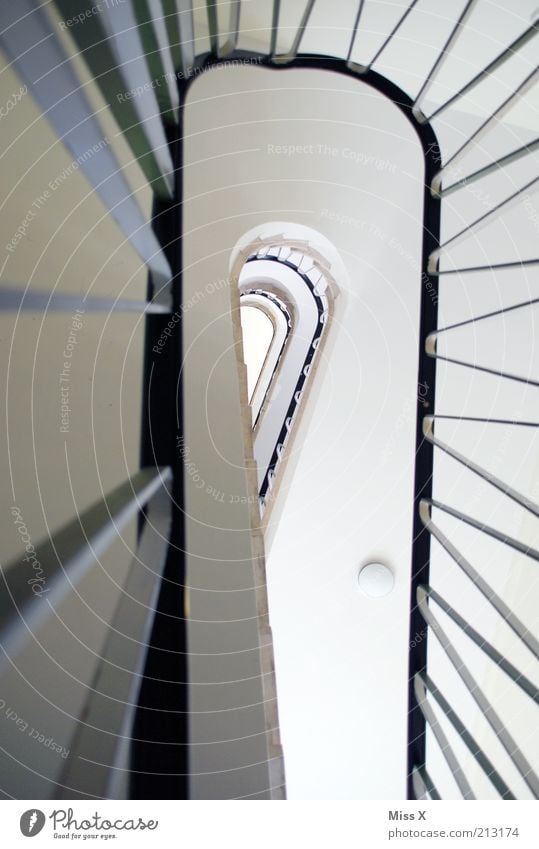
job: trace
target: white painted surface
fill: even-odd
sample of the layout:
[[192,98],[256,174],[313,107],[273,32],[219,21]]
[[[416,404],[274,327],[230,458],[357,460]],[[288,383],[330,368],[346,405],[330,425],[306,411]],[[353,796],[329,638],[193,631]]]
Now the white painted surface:
[[[422,199],[422,153],[413,131],[395,105],[360,82],[317,71],[276,72],[238,67],[204,75],[192,87],[187,108],[187,195],[193,197],[186,210],[186,262],[196,288],[225,275],[232,246],[250,227],[272,221],[295,221],[320,231],[339,251],[348,280],[336,278],[341,291],[289,469],[295,473],[282,481],[283,510],[276,528],[268,563],[271,621],[274,633],[280,718],[290,798],[397,798],[405,795],[409,584],[417,369]],[[369,599],[357,590],[357,565],[374,559],[393,564],[396,590],[384,599]],[[213,295],[203,301],[208,329],[219,308]],[[221,447],[225,444],[219,433],[217,406],[209,420]],[[206,341],[218,345],[215,322]]]
[[[313,75],[272,75],[239,68],[224,73],[221,82],[202,83],[198,135],[191,138],[190,226],[202,228],[185,239],[193,292],[225,275],[232,244],[252,223],[293,216],[327,232],[341,250],[353,275],[348,297],[361,322],[355,338],[340,342],[362,358],[346,359],[345,372],[358,380],[344,400],[350,407],[372,390],[375,406],[360,406],[361,424],[374,423],[374,435],[358,429],[355,440],[374,439],[372,455],[357,478],[370,498],[367,517],[386,506],[384,549],[392,545],[397,483],[409,473],[395,462],[409,423],[408,393],[401,387],[403,406],[386,445],[389,473],[384,479],[375,457],[382,458],[387,396],[396,394],[388,364],[399,370],[402,350],[414,336],[413,316],[397,315],[398,298],[386,297],[390,268],[406,269],[415,256],[405,223],[393,219],[391,174],[364,159],[369,146],[391,164],[400,145],[414,158],[414,145],[400,129],[386,137],[379,127],[380,112],[368,127],[371,94],[355,82],[334,78],[330,101]],[[291,556],[286,539],[276,540],[272,556],[288,551],[275,571],[275,625],[282,621],[281,671],[292,646],[289,675],[280,671],[280,688],[292,794],[379,796],[400,789],[403,709],[388,668],[363,661],[380,640],[370,638],[357,652],[355,625],[357,546],[353,535],[368,519],[355,511],[347,521],[337,518],[348,498],[360,498],[336,479],[354,471],[355,458],[342,451],[336,468],[328,451],[307,496],[319,531],[334,526],[318,583],[308,555]],[[89,319],[84,332],[90,344],[79,350],[76,425],[70,437],[77,506],[81,508],[137,465],[138,392],[130,393],[124,415],[117,407],[120,383],[138,391],[140,373],[140,336],[126,318],[103,348],[96,321]],[[49,392],[66,327],[58,317],[50,318],[37,344],[33,316],[19,321],[10,417],[16,422],[10,449],[17,468],[17,493],[35,534],[60,524],[74,509],[65,473],[63,442],[56,439],[58,403]],[[45,288],[59,279],[66,290],[111,294],[111,284],[129,282],[130,297],[144,292],[144,273],[107,222],[92,230],[101,213],[75,173],[51,202],[30,235],[31,252],[19,250],[7,268],[14,280]],[[470,26],[431,95],[439,103],[519,34],[537,8],[536,0],[504,4],[487,0],[478,4]],[[460,423],[444,425],[438,433],[537,500],[538,456],[535,432]],[[439,364],[438,411],[460,414],[539,418],[538,389]],[[39,125],[41,147],[49,152],[37,176],[31,128],[37,115],[29,97],[9,118],[16,145],[6,159],[7,192],[21,179],[4,210],[8,235],[30,208],[36,191],[70,164],[46,127]],[[437,453],[434,490],[465,511],[538,547],[538,522],[446,457]],[[524,620],[535,626],[537,574],[534,563],[446,517],[436,517],[499,590],[503,589]],[[418,3],[419,27],[411,19],[377,68],[412,93],[417,90],[455,18],[452,4]],[[441,285],[441,323],[450,323],[539,294],[535,271],[443,278]],[[447,266],[537,256],[537,199],[528,197],[520,208],[450,254]],[[492,364],[508,364],[536,376],[533,312],[504,320],[485,335],[474,327],[445,347]],[[454,149],[537,59],[529,50],[462,104],[463,115],[453,109],[435,124],[439,137]],[[434,545],[431,576],[448,597],[459,601],[470,618],[480,610],[483,630],[532,677],[537,671],[502,623],[489,618],[488,608],[459,576],[456,566]],[[537,167],[527,160],[475,189],[471,187],[444,205],[443,233],[447,237],[523,183]],[[525,747],[538,760],[537,719],[528,702],[518,701],[500,673],[476,657],[474,669]],[[464,164],[464,174],[537,135],[537,101],[530,97],[516,106],[509,124],[475,149]],[[327,373],[313,398],[313,442],[297,455],[300,471],[349,423],[327,386],[336,373],[328,353]],[[302,47],[345,55],[350,33],[349,2],[318,4]],[[456,695],[460,685],[431,641],[431,658],[481,741],[497,754],[520,796],[527,792],[469,699]],[[355,59],[369,58],[409,0],[389,4],[367,3]],[[270,4],[263,0],[243,4],[241,47],[269,44]],[[375,725],[360,726],[348,705],[385,695],[391,694],[375,718],[384,729],[383,744],[372,758]],[[315,151],[269,156],[265,144],[310,144],[316,138],[338,154]],[[225,512],[226,532],[211,538],[206,551],[244,532],[244,517]],[[213,484],[230,494],[236,473],[233,454],[226,455]],[[395,629],[394,608],[364,607],[365,621]],[[384,330],[375,324],[380,314],[390,317],[391,345],[403,333],[397,352],[371,344]],[[388,604],[402,597],[406,543],[396,561],[397,593],[379,603]],[[202,288],[208,324],[227,306],[226,297],[215,304]],[[97,384],[92,368],[97,348],[103,353],[103,378]],[[326,782],[307,774],[314,761],[326,765]],[[6,525],[4,537],[8,553],[16,552],[12,528]],[[5,100],[19,83],[5,71]],[[111,363],[119,369],[129,345],[129,363],[125,373],[111,374]],[[211,392],[236,392],[225,377],[216,391],[212,374]],[[315,688],[301,706],[297,696],[303,684]],[[56,240],[73,245],[67,265]],[[327,709],[321,723],[315,713],[320,693]],[[440,774],[441,790],[454,792],[451,777]],[[343,643],[340,629],[343,611],[351,625]],[[323,9],[334,17],[331,28],[316,14]],[[492,794],[491,788],[477,775],[480,795]],[[230,551],[241,560],[243,544],[230,543]],[[301,79],[300,88],[287,94],[288,80]],[[294,722],[306,730],[299,739],[289,730]],[[359,133],[356,149],[344,149],[353,133]],[[104,245],[105,267],[91,246]],[[338,483],[327,487],[322,475],[329,471]],[[211,510],[203,515],[208,523],[223,518]],[[219,421],[219,407],[210,403],[209,415]],[[33,463],[27,460],[35,436],[37,446]],[[398,243],[389,243],[394,226],[399,229]],[[200,49],[209,46],[199,25]],[[106,600],[99,590],[92,611]],[[12,332],[12,317],[6,320],[6,340]],[[383,233],[364,230],[376,221]],[[298,493],[296,518],[305,507]],[[366,548],[370,537],[361,533],[359,541]],[[90,647],[93,612],[87,621]],[[290,533],[295,536],[302,527],[295,521]],[[362,310],[372,296],[372,312]],[[54,653],[62,643],[51,639]]]
[[[338,249],[348,274],[318,374],[268,529],[270,608],[275,640],[280,715],[290,798],[397,798],[405,793],[406,695],[414,422],[417,360],[417,319],[421,233],[421,155],[411,129],[391,105],[359,82],[317,72],[234,68],[199,80],[191,95],[199,98],[193,188],[197,244],[212,244],[214,253],[200,262],[220,275],[234,244],[247,231],[268,221],[297,221],[321,231]],[[444,413],[539,420],[535,388],[440,363],[437,410]],[[537,452],[535,432],[448,422],[438,433],[513,485],[536,498]],[[529,310],[484,326],[473,325],[444,340],[439,350],[459,352],[478,362],[536,376],[533,314]],[[434,472],[435,495],[537,547],[537,521],[437,451]],[[537,296],[535,273],[523,271],[441,279],[440,326]],[[442,268],[536,256],[535,199],[523,197],[521,205],[444,255]],[[473,561],[499,589],[506,589],[525,622],[534,628],[533,591],[537,579],[530,562],[443,516],[439,524],[452,527],[454,541],[465,547],[473,534]],[[500,650],[510,652],[534,681],[535,669],[435,543],[431,577],[442,593],[462,604],[462,611],[484,629]],[[450,198],[444,205],[442,241],[530,179],[536,156]],[[532,707],[480,655],[471,661],[476,674],[533,760],[538,756]],[[529,793],[431,639],[432,668],[475,735],[501,767],[519,797]],[[504,122],[494,139],[488,139],[463,162],[464,174],[523,142],[530,130]],[[374,559],[390,564],[395,573],[395,591],[381,599],[363,598],[357,587],[357,567]],[[469,112],[448,115],[436,126],[450,151],[475,127]],[[429,762],[442,795],[454,795],[454,785],[429,737]],[[476,794],[487,798],[493,791],[475,769]],[[458,750],[468,770],[474,770],[469,757]]]
[[394,586],[394,576],[392,570],[386,564],[380,563],[369,563],[361,568],[358,577],[358,584],[362,591],[368,596],[372,598],[380,598],[389,594],[392,590]]

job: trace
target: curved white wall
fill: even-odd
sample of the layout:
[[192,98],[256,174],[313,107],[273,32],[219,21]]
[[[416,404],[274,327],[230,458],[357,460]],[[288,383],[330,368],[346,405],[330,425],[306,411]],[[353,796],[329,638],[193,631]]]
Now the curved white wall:
[[[326,72],[302,70],[275,71],[236,66],[202,75],[190,90],[186,114],[185,223],[186,299],[227,275],[229,256],[238,238],[253,226],[277,220],[298,222],[318,230],[333,243],[341,256],[350,282],[336,302],[335,315],[296,439],[293,457],[279,495],[283,508],[272,515],[272,546],[268,566],[271,619],[274,634],[279,705],[289,796],[331,798],[403,797],[405,786],[409,586],[422,217],[422,154],[415,134],[399,110],[381,95],[361,83]],[[190,362],[198,361],[197,388],[187,388],[187,440],[197,440],[197,463],[205,468],[204,477],[228,492],[239,460],[224,411],[233,392],[214,379],[215,370],[224,379],[223,360],[233,344],[224,313],[229,292],[224,287],[207,295],[185,317]],[[199,537],[202,551],[215,558],[215,525],[228,527],[223,545],[239,559],[242,524],[238,507],[202,500],[187,480],[190,551]],[[396,573],[396,590],[385,600],[363,598],[356,584],[357,566],[373,557],[388,561]],[[210,434],[215,447],[203,448]],[[191,554],[191,577],[198,571]],[[223,676],[228,661],[219,660]]]

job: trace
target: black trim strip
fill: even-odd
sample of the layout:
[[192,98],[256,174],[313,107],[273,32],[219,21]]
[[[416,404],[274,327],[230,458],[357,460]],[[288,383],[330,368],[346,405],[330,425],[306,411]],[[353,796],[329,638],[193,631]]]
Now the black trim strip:
[[[172,269],[172,316],[146,316],[146,328],[141,449],[141,462],[155,464],[157,457],[165,457],[173,472],[172,499],[172,526],[168,552],[159,593],[135,719],[131,757],[130,799],[188,799],[188,734],[187,641],[184,611],[185,555],[184,487],[183,466],[176,439],[183,434],[181,286],[182,252],[182,170],[176,166],[182,161],[184,105],[181,89],[178,126],[168,128],[168,137],[175,166],[175,194],[172,202],[155,200],[153,214],[154,227]],[[171,333],[157,354],[158,343],[168,322],[172,322]],[[153,295],[150,281],[148,299]]]

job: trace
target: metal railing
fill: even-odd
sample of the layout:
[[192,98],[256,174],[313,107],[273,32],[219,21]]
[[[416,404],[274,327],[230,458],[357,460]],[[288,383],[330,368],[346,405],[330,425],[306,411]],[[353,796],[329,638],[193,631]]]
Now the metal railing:
[[[480,422],[484,425],[537,427],[537,423],[515,419],[510,414],[470,416],[435,406],[434,388],[437,362],[443,361],[447,367],[469,371],[471,377],[479,372],[532,387],[539,385],[533,375],[521,374],[483,362],[440,352],[439,339],[458,328],[475,327],[518,311],[533,311],[537,298],[514,303],[509,299],[501,309],[491,310],[440,328],[436,317],[440,280],[446,275],[525,273],[539,262],[529,254],[488,263],[484,254],[476,265],[462,266],[451,261],[452,252],[516,207],[536,189],[538,177],[533,174],[478,217],[466,217],[466,209],[458,207],[463,224],[459,230],[438,242],[436,218],[444,212],[443,202],[527,159],[533,168],[533,154],[537,149],[537,138],[488,159],[486,163],[463,174],[460,167],[471,150],[490,137],[515,105],[523,102],[539,79],[537,67],[532,67],[503,98],[448,154],[439,139],[422,137],[427,163],[426,178],[422,324],[420,336],[420,379],[430,384],[428,403],[418,408],[418,424],[411,613],[409,760],[409,797],[440,799],[429,765],[431,747],[438,745],[463,798],[475,798],[474,779],[468,778],[443,728],[444,716],[494,788],[494,796],[510,799],[517,795],[506,775],[507,766],[499,766],[496,746],[500,743],[532,795],[537,797],[537,777],[523,747],[518,745],[509,724],[502,720],[448,639],[431,609],[434,604],[478,646],[491,664],[505,673],[510,683],[537,704],[537,687],[513,662],[481,634],[480,625],[468,620],[429,584],[430,536],[435,538],[466,575],[473,590],[478,590],[535,659],[537,655],[537,640],[500,592],[496,593],[482,576],[483,562],[478,569],[459,552],[457,545],[433,523],[430,512],[433,505],[520,553],[537,560],[537,552],[526,543],[443,502],[432,467],[441,451],[533,516],[539,516],[539,505],[502,474],[496,474],[434,434],[444,421]],[[399,87],[398,68],[384,82],[375,73],[388,50],[407,26],[408,44],[422,4],[413,0],[402,10],[371,56],[360,61],[362,27],[369,4],[359,0],[347,53],[333,63],[323,55],[323,37],[319,38],[322,54],[300,55],[314,10],[324,3],[305,2],[300,9],[286,9],[286,40],[279,39],[279,27],[283,19],[283,4],[275,0],[267,65],[324,68],[351,72],[359,78],[384,90],[405,112],[418,131],[436,124],[486,81],[491,82],[531,43],[537,44],[537,22],[527,25],[468,80],[431,109],[427,105],[431,94],[480,4],[470,0],[455,11],[454,23],[442,40],[437,57],[409,100]],[[485,717],[497,740],[486,753],[466,724],[476,721],[468,709],[464,721],[435,684],[437,661],[431,670],[428,634],[433,632],[476,702],[477,717]],[[413,637],[418,631],[426,635],[415,645]],[[295,33],[290,23],[294,15],[298,19]],[[425,745],[431,732],[433,742]]]
[[[140,685],[153,606],[166,610],[171,600],[156,602],[169,541],[170,501],[166,495],[171,465],[175,498],[172,520],[181,539],[181,475],[173,459],[174,426],[161,420],[163,394],[181,388],[177,346],[157,364],[150,351],[167,325],[170,311],[180,304],[181,246],[178,242],[181,156],[181,109],[195,68],[216,67],[222,59],[257,55],[265,67],[319,67],[356,77],[388,95],[414,125],[426,156],[419,381],[429,385],[429,397],[418,407],[414,534],[411,597],[411,635],[423,627],[439,642],[532,795],[538,797],[538,780],[530,760],[456,651],[431,609],[436,605],[529,699],[538,702],[535,684],[430,584],[431,536],[437,541],[532,655],[537,658],[537,640],[502,595],[495,592],[457,545],[432,521],[432,507],[530,559],[539,560],[536,548],[452,504],[438,489],[433,464],[441,453],[534,517],[539,517],[539,505],[502,474],[495,474],[436,434],[446,420],[473,421],[489,426],[538,428],[537,422],[523,420],[508,409],[504,414],[468,416],[458,409],[435,409],[434,390],[439,363],[458,372],[461,383],[481,372],[495,379],[538,387],[534,376],[439,351],[440,341],[462,326],[474,328],[508,312],[534,310],[536,297],[439,328],[436,320],[440,281],[483,274],[503,276],[504,282],[537,266],[539,258],[516,253],[490,261],[483,248],[471,262],[452,261],[452,251],[528,197],[539,186],[535,173],[478,217],[463,218],[461,229],[439,241],[439,216],[448,200],[518,163],[531,162],[539,144],[537,137],[498,155],[463,177],[456,168],[470,151],[498,130],[510,110],[526,98],[539,77],[533,66],[454,148],[446,150],[432,129],[455,105],[503,72],[509,61],[537,39],[537,23],[528,24],[462,86],[429,110],[425,103],[481,3],[470,0],[454,13],[454,23],[443,39],[436,59],[414,92],[404,93],[396,70],[391,77],[378,72],[389,49],[420,23],[421,1],[414,0],[397,16],[370,56],[361,56],[362,34],[370,3],[360,0],[349,35],[348,50],[340,57],[321,54],[303,55],[299,52],[322,0],[308,0],[298,12],[297,30],[287,34],[288,49],[278,52],[284,4],[274,0],[266,53],[247,53],[235,50],[242,37],[242,3],[207,3],[202,29],[211,46],[211,54],[197,55],[195,44],[202,27],[190,1],[111,3],[70,32],[156,196],[154,223],[146,218],[129,186],[115,152],[105,139],[67,49],[38,0],[19,0],[0,8],[1,45],[48,121],[150,273],[148,302],[84,298],[85,310],[143,311],[146,315],[143,464],[146,468],[38,548],[40,562],[46,565],[52,590],[48,600],[31,595],[17,562],[2,571],[3,661],[32,645],[32,632],[53,615],[52,597],[69,591],[84,571],[92,568],[97,551],[111,542],[120,524],[137,513],[143,517],[137,552],[114,617],[104,625],[108,636],[83,709],[84,723],[72,718],[72,752],[55,777],[57,795],[126,795],[135,685]],[[504,772],[435,683],[426,637],[411,650],[408,785],[409,796],[440,798],[426,740],[440,749],[463,798],[474,798],[474,786],[449,740],[447,721],[502,799],[516,796]],[[13,285],[0,292],[1,309],[70,311],[79,300],[64,294],[25,292]],[[85,13],[85,3],[55,0],[64,17]],[[155,698],[147,697],[146,713],[155,709]],[[169,745],[171,764],[178,750]],[[98,734],[100,759],[94,757]],[[176,603],[182,595],[176,584]]]
[[246,262],[270,261],[281,265],[294,271],[304,283],[311,295],[316,307],[318,322],[306,356],[297,374],[286,413],[274,444],[270,460],[264,472],[259,490],[260,506],[263,513],[276,477],[279,462],[284,450],[307,385],[310,372],[321,342],[322,336],[327,326],[329,302],[321,284],[324,280],[324,273],[314,262],[307,252],[287,246],[267,246],[248,258]]

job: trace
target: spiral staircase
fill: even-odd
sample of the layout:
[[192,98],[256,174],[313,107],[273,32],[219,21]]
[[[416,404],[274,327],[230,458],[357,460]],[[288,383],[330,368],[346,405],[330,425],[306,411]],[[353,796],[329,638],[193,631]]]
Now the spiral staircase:
[[[223,415],[244,463],[225,482],[204,480],[197,432],[212,414],[191,350],[196,331],[183,280],[194,262],[183,242],[198,222],[185,211],[185,111],[201,77],[225,87],[228,68],[271,70],[277,87],[290,69],[326,71],[368,87],[390,100],[411,125],[424,155],[424,177],[418,384],[429,388],[417,401],[408,659],[407,761],[402,772],[408,798],[539,798],[537,620],[539,363],[535,338],[539,283],[537,7],[533,2],[406,0],[318,0],[193,3],[182,0],[106,0],[92,7],[80,0],[8,0],[0,10],[3,196],[1,224],[5,242],[0,293],[5,370],[3,556],[0,643],[0,791],[5,798],[284,798],[286,758],[280,741],[258,482],[241,349],[238,287],[222,287],[218,301],[205,297],[206,322],[226,322],[231,344],[225,359],[208,336],[203,378],[217,362]],[[214,531],[203,527],[202,489],[216,504],[227,487],[243,506]],[[226,560],[227,570],[212,570],[211,558]],[[183,427],[193,407],[203,417]]]

